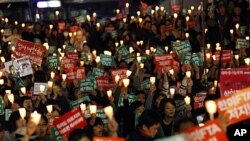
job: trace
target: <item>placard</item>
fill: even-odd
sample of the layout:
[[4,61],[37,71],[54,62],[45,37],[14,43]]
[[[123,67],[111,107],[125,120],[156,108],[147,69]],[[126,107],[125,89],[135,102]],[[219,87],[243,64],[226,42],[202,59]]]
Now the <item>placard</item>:
[[141,84],[141,88],[144,89],[149,89],[151,84],[150,79],[148,79],[144,80]]
[[186,52],[188,53],[183,53],[183,55],[181,57],[181,64],[188,64],[189,65],[191,61],[192,55],[190,52]]
[[75,60],[79,60],[79,57],[77,52],[67,52],[66,55],[67,58]]
[[60,66],[60,64],[59,57],[57,56],[49,56],[47,57],[48,63],[48,67],[51,68]]
[[34,86],[33,95],[38,95],[41,93],[40,89],[40,85],[44,85],[45,87],[44,93],[42,94],[47,95],[48,89],[48,83],[34,83]]
[[128,69],[126,68],[120,68],[122,69],[112,70],[111,73],[113,82],[115,83],[115,76],[118,75],[119,76],[121,80],[127,78],[126,73]]
[[104,112],[103,108],[99,106],[98,105],[96,113],[96,117],[97,117],[101,118],[104,124],[107,124],[108,123],[108,119],[105,113]]
[[105,66],[112,66],[112,65],[114,61],[114,57],[112,56],[101,54],[100,55],[100,60],[102,65]]
[[236,41],[236,49],[244,48],[248,48],[249,46],[249,40],[243,39],[238,38]]
[[55,46],[49,46],[48,53],[51,54],[58,52],[57,51],[57,47]]
[[203,96],[194,96],[194,109],[201,108],[205,107],[204,106],[204,101],[206,97],[205,95]]
[[72,69],[76,68],[77,64],[77,61],[72,59],[66,58],[68,57],[63,57],[61,61],[61,67],[65,69]]
[[192,55],[191,62],[192,66],[203,66],[203,64],[202,55],[199,53],[193,53]]
[[93,68],[92,77],[94,78],[99,76],[103,76],[104,74],[104,70],[97,68]]
[[[222,63],[230,63],[232,61],[232,57],[233,53],[232,50],[223,50],[222,55]],[[220,52],[218,51],[215,52],[216,59],[217,61],[220,60]]]
[[181,54],[186,52],[190,52],[192,49],[189,41],[187,40],[183,41],[175,42],[171,42],[172,47],[174,51],[178,54]]
[[108,78],[106,77],[97,77],[95,78],[97,86],[101,88],[102,90],[106,92],[107,91],[112,88],[112,83],[110,83]]
[[23,40],[17,40],[16,45],[15,51],[14,53],[14,57],[19,58],[27,56],[30,57],[31,63],[33,64],[37,64],[35,65],[41,66],[42,60],[46,50],[44,46],[37,44],[35,44],[31,42]]
[[65,114],[59,118],[55,119],[53,122],[53,124],[62,136],[64,136],[68,137],[71,131],[75,130],[74,129],[86,127],[87,123],[84,117],[81,112],[80,108],[76,108],[72,110]]
[[123,56],[121,57],[126,57],[129,53],[129,52],[126,46],[124,45],[120,46],[118,49],[117,47],[117,52],[118,52]]
[[85,96],[81,98],[74,101],[70,102],[70,107],[73,108],[77,107],[78,106],[82,103],[86,101],[90,101],[90,100],[89,96]]
[[94,79],[90,77],[86,78],[82,80],[80,80],[80,91],[83,92],[92,92],[94,89]]
[[86,77],[85,72],[85,67],[80,67],[82,68],[78,68],[76,74],[76,79],[81,80],[79,79],[84,79]]

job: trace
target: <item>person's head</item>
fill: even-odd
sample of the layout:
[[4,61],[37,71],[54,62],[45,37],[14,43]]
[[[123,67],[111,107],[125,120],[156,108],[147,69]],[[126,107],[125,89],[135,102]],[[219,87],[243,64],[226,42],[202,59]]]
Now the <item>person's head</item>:
[[240,16],[241,14],[241,10],[240,6],[236,5],[234,9],[234,13],[236,16]]
[[84,44],[83,45],[83,52],[85,53],[89,53],[90,49],[89,45],[86,43]]
[[139,101],[144,104],[146,99],[146,93],[143,91],[139,91],[136,93],[137,97],[137,101]]
[[7,127],[9,132],[12,133],[18,129],[19,128],[25,125],[26,123],[26,121],[25,120],[21,118],[19,111],[16,111],[12,112],[9,118]]
[[134,111],[136,113],[142,113],[144,111],[144,107],[143,103],[139,101],[134,101],[136,102],[131,103],[130,107],[132,111]]
[[154,95],[153,99],[154,101],[154,103],[157,109],[158,108],[160,107],[160,103],[162,99],[166,98],[166,95],[161,93],[159,94]]
[[46,135],[47,129],[48,125],[47,127],[48,123],[48,118],[47,120],[46,116],[42,115],[40,121],[40,122],[37,127],[36,132],[36,136],[37,134],[38,138],[42,138],[41,139],[45,137]]
[[[93,125],[92,126],[90,133],[92,136],[100,136],[98,137],[103,136],[104,130],[104,124],[101,118],[97,117],[95,117],[95,121]],[[90,118],[88,120],[90,123]]]
[[161,24],[159,29],[160,33],[166,33],[166,28],[165,24]]
[[175,123],[173,129],[175,133],[179,133],[191,128],[197,125],[197,123],[194,119],[188,118],[185,118],[181,119],[176,122]]
[[151,30],[151,22],[149,21],[145,21],[144,26],[145,29],[150,30]]
[[156,135],[161,123],[161,118],[159,114],[153,110],[145,110],[139,118],[138,123],[138,127],[140,131],[141,131],[143,135],[151,138],[154,138]]
[[159,109],[160,109],[162,117],[165,118],[173,118],[175,115],[175,110],[176,106],[173,100],[166,98],[161,100]]
[[72,131],[69,136],[68,141],[90,141],[90,140],[86,133],[84,129],[76,129]]
[[25,97],[22,97],[23,102],[21,103],[24,105],[22,105],[26,110],[31,112],[32,110],[33,112],[33,104],[31,98],[27,96],[23,96]]

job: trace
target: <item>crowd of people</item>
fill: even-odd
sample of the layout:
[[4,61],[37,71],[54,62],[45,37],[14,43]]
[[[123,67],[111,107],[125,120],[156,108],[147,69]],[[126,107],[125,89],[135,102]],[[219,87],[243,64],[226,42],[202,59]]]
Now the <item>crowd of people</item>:
[[[113,18],[102,18],[95,14],[88,15],[81,20],[74,19],[53,21],[52,23],[34,22],[18,23],[4,17],[1,23],[1,79],[3,83],[0,87],[1,140],[6,141],[23,140],[47,141],[56,140],[81,141],[91,140],[95,137],[117,137],[124,138],[129,141],[150,141],[176,135],[211,120],[204,104],[195,109],[193,96],[206,95],[203,103],[209,100],[214,100],[219,98],[221,94],[218,82],[221,68],[247,68],[245,60],[250,56],[249,47],[249,27],[250,23],[249,4],[243,0],[230,0],[226,3],[221,1],[189,9],[185,12],[181,12],[168,15],[163,8],[157,6],[148,11],[139,11],[133,15],[116,10],[117,16]],[[43,45],[45,50],[41,65],[32,62],[32,74],[25,76],[19,74],[15,75],[11,68],[6,68],[6,62],[15,60],[15,52],[19,42],[24,40],[32,43]],[[86,119],[87,124],[83,127],[72,130],[68,136],[60,135],[52,121],[61,117],[76,108],[81,109]],[[215,118],[218,118],[223,129],[230,139],[233,127],[243,124],[249,124],[249,120],[232,125],[228,125],[224,115],[215,114]],[[110,119],[90,110],[90,105],[95,105],[99,110],[111,105],[114,113]],[[230,62],[223,62],[221,57],[217,58],[213,56],[216,52],[222,52],[229,49],[232,53]],[[53,87],[49,87],[35,95],[34,83],[49,83],[53,83]],[[156,57],[166,55],[173,59],[164,65],[157,63]],[[200,62],[192,62],[191,58],[185,61],[187,54],[200,54]],[[248,41],[248,48],[237,48],[237,39],[243,39]],[[112,71],[126,68],[125,76],[112,75]],[[69,74],[77,75],[77,69],[84,68],[84,77],[69,77]],[[37,125],[32,119],[35,110],[42,115]],[[109,82],[104,86],[96,82],[98,77],[106,78]],[[175,46],[179,43],[185,43],[185,47],[190,46],[190,50],[180,50]],[[49,57],[58,57],[59,63],[51,67]],[[64,64],[63,59],[68,57],[71,63]],[[25,117],[20,113],[20,108],[25,108]],[[73,59],[67,53],[76,53]],[[82,83],[86,81],[92,84],[86,86]],[[83,101],[72,106],[72,102]],[[190,103],[186,101],[187,96],[191,99]],[[50,112],[48,105],[53,105]],[[68,65],[73,65],[69,70]],[[12,100],[10,94],[13,94]],[[6,90],[10,90],[9,94]]]

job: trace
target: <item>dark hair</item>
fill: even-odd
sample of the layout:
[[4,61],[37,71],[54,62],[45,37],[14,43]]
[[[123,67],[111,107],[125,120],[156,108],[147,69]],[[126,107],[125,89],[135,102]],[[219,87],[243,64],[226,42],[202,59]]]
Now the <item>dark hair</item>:
[[135,102],[131,103],[130,108],[133,112],[138,108],[143,105],[144,105],[142,102],[138,101],[133,101]]
[[175,102],[171,99],[167,98],[165,98],[161,100],[159,108],[160,113],[163,119],[165,116],[164,112],[165,110],[164,111],[165,107],[166,103],[170,103],[176,107],[176,106]]
[[85,130],[83,129],[76,129],[74,130],[70,133],[68,141],[80,141],[80,139],[84,137],[89,138],[88,135],[87,135]]
[[20,119],[21,117],[19,111],[16,111],[12,112],[9,118],[7,127],[9,132],[11,133],[15,131],[17,128],[16,121]]
[[185,117],[187,118],[184,118],[177,120],[173,126],[173,131],[176,132],[180,132],[180,128],[182,124],[190,122],[194,124],[195,125],[197,125],[197,121],[191,118]]
[[161,121],[161,118],[159,114],[155,111],[150,109],[151,110],[145,110],[139,118],[138,121],[138,127],[140,128],[144,125],[149,128],[150,127],[154,125],[159,123],[160,125]]

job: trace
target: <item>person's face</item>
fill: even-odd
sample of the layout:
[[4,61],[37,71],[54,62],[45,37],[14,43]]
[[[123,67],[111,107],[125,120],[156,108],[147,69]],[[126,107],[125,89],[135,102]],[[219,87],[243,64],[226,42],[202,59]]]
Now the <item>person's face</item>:
[[89,51],[89,47],[86,45],[84,45],[83,48],[83,52],[88,53]]
[[27,109],[28,111],[32,111],[33,109],[32,101],[30,100],[24,100],[23,105],[23,107]]
[[47,128],[47,124],[44,119],[41,118],[39,125],[37,127],[36,134],[40,137],[44,137],[46,134]]
[[181,27],[182,25],[182,21],[179,19],[177,22],[178,27]]
[[160,27],[160,31],[161,33],[165,33],[166,31],[166,26],[165,25],[161,25]]
[[155,137],[158,130],[160,126],[160,123],[156,124],[155,124],[150,127],[146,127],[148,126],[143,125],[143,130],[144,134],[148,137],[154,138]]
[[137,96],[137,100],[144,104],[145,102],[145,95],[143,94],[138,94]]
[[144,110],[145,109],[143,105],[139,107],[134,111],[137,113],[142,113]]
[[168,102],[165,104],[164,110],[166,118],[167,117],[172,117],[170,118],[174,117],[175,113],[175,106]]
[[190,122],[184,122],[186,123],[182,123],[180,126],[179,132],[182,132],[195,126],[194,123]]
[[159,96],[156,100],[156,104],[157,108],[159,108],[161,100],[165,97],[161,96]]
[[97,125],[93,127],[93,130],[94,136],[99,136],[99,137],[103,135],[104,125],[100,125],[102,124],[98,125]]
[[219,10],[220,14],[224,15],[225,13],[225,7],[222,6],[222,8],[221,6]]
[[239,16],[241,13],[241,9],[238,7],[237,6],[234,10],[235,15]]

